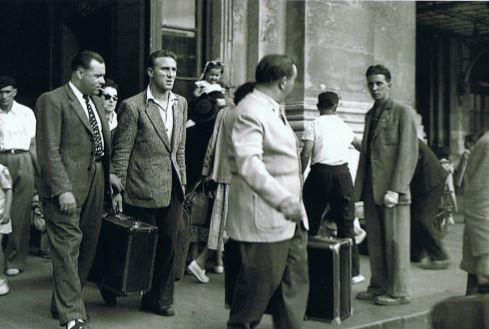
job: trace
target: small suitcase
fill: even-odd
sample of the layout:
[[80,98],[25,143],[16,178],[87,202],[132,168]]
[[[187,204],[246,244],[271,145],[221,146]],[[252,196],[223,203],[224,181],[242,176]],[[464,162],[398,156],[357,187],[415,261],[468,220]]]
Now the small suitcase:
[[310,286],[306,316],[309,319],[333,322],[340,324],[343,320],[352,315],[351,290],[351,261],[352,243],[351,239],[323,238],[318,239],[310,238],[308,245],[308,255]]
[[158,236],[157,234],[158,228],[154,226],[138,221],[131,217],[120,214],[111,214],[103,218],[99,239],[99,245],[97,249],[98,267],[97,274],[94,281],[98,284],[100,288],[114,293],[118,296],[125,296],[133,294],[142,294],[150,290],[153,275],[157,243]]

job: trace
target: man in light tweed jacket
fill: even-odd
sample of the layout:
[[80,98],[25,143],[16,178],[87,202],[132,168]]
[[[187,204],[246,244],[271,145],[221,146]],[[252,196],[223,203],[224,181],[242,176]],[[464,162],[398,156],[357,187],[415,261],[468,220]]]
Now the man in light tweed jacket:
[[120,179],[119,189],[124,193],[124,213],[158,227],[158,241],[155,264],[155,270],[151,290],[142,297],[142,309],[163,316],[174,316],[173,303],[175,270],[174,263],[178,225],[181,221],[186,181],[185,168],[185,126],[187,115],[187,103],[184,98],[172,92],[177,70],[176,57],[174,53],[160,49],[149,56],[147,72],[150,78],[150,83],[147,89],[121,103],[118,127],[113,138],[113,164],[111,172]]

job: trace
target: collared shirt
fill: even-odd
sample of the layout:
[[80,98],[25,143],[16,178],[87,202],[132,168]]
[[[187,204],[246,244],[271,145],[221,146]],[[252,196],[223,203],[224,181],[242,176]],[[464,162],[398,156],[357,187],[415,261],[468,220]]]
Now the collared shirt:
[[35,137],[36,121],[33,111],[29,108],[14,101],[11,109],[8,113],[0,109],[0,150],[4,151],[14,149],[29,150],[31,139]]
[[315,164],[318,163],[333,166],[345,164],[349,156],[349,148],[354,138],[354,134],[351,128],[340,118],[336,115],[321,115],[320,117],[311,122],[307,125],[301,140],[314,142],[312,153],[311,164]]
[[[83,95],[79,89],[70,81],[68,84],[74,93],[77,99],[81,105],[88,119],[89,119],[89,115],[85,99],[84,99]],[[102,142],[102,146],[104,146],[104,141],[102,131],[102,127],[98,112],[95,105],[90,97],[89,96],[89,101],[93,110],[97,123],[97,125],[99,129],[100,135]]]
[[152,101],[157,105],[160,110],[160,115],[165,126],[168,138],[171,142],[172,139],[173,127],[173,107],[177,101],[177,97],[170,91],[167,105],[166,107],[154,97],[151,91],[149,85],[147,88],[146,94],[147,102]]
[[114,130],[117,126],[118,124],[117,115],[116,113],[112,111],[111,113],[106,116],[109,126],[110,131]]

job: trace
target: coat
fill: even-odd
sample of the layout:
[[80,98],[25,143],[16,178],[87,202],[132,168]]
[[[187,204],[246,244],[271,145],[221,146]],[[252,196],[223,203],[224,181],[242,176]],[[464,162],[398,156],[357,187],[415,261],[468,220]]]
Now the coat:
[[414,110],[389,98],[387,101],[369,145],[367,145],[367,138],[374,114],[374,108],[370,109],[365,115],[365,128],[362,141],[360,157],[356,177],[353,197],[354,201],[363,201],[364,182],[366,175],[366,157],[367,147],[370,147],[370,166],[372,173],[374,200],[377,205],[382,205],[384,196],[387,190],[399,193],[399,204],[410,204],[410,182],[413,176],[418,158],[418,148],[416,122]]
[[[36,145],[40,168],[40,180],[39,193],[42,198],[53,198],[65,192],[72,192],[78,205],[83,205],[88,195],[94,168],[94,137],[88,118],[71,88],[67,84],[52,91],[42,94],[36,102],[37,125],[36,130]],[[109,174],[111,147],[110,130],[104,112],[101,100],[97,97],[91,97],[101,122],[102,130],[101,132],[104,140],[104,156],[101,161],[104,168],[105,178],[105,200],[109,202],[111,198],[110,191]]]
[[156,208],[167,207],[170,203],[173,183],[173,179],[177,179],[178,193],[183,197],[185,192],[183,188],[186,184],[185,163],[185,142],[186,134],[185,125],[187,117],[187,101],[181,96],[175,95],[177,99],[173,106],[173,128],[172,141],[169,140],[157,105],[151,101],[147,101],[146,90],[122,102],[119,111],[118,126],[114,134],[111,172],[121,179],[124,190],[124,202],[130,205],[147,208]]
[[237,106],[233,113],[234,119],[228,143],[232,146],[231,169],[232,174],[229,197],[229,207],[227,229],[230,238],[238,241],[255,242],[274,242],[287,240],[293,237],[296,227],[296,223],[288,220],[277,209],[280,203],[288,197],[300,198],[303,210],[303,227],[308,228],[307,216],[302,201],[302,174],[299,153],[298,139],[287,121],[279,109],[274,109],[263,93],[256,90],[244,98]]
[[464,180],[464,193],[465,199],[464,203],[465,221],[465,225],[463,241],[463,256],[461,264],[461,268],[469,273],[476,274],[477,257],[484,254],[489,254],[489,155],[489,132],[486,132],[475,145],[470,156],[467,169]]

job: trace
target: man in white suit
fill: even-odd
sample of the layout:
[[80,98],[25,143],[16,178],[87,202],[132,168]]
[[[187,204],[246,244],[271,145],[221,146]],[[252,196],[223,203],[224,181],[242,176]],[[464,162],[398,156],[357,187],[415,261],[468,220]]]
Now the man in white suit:
[[241,101],[234,112],[234,124],[231,131],[227,133],[232,150],[231,169],[233,175],[231,180],[227,229],[230,239],[226,246],[226,271],[230,270],[236,278],[228,324],[228,328],[253,328],[258,325],[266,309],[273,314],[274,328],[301,329],[307,301],[309,286],[307,256],[307,235],[308,223],[301,196],[302,190],[301,166],[298,150],[299,146],[296,136],[281,110],[280,104],[293,89],[297,75],[297,68],[291,59],[282,55],[267,55],[260,62],[256,70],[256,89]]

